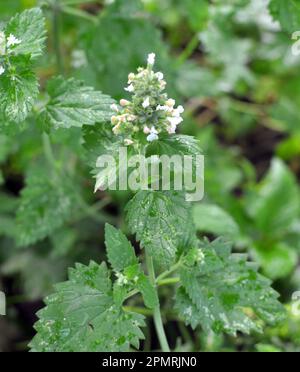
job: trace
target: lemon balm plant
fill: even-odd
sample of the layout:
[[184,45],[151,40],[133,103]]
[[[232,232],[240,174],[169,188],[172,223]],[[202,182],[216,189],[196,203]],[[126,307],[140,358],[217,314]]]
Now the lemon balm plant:
[[[137,191],[126,206],[126,224],[136,241],[134,245],[123,232],[110,224],[105,225],[106,262],[91,261],[89,265],[77,264],[69,270],[69,280],[56,285],[54,293],[45,299],[46,306],[38,313],[39,321],[34,325],[37,333],[29,345],[32,351],[125,351],[141,349],[140,341],[146,337],[147,317],[153,318],[161,351],[170,351],[170,346],[175,344],[164,328],[169,319],[175,319],[193,328],[200,327],[205,332],[236,334],[262,331],[265,324],[275,324],[285,318],[284,310],[269,280],[259,274],[257,265],[249,261],[246,255],[232,253],[232,245],[221,238],[211,242],[197,237],[191,214],[191,203],[187,201],[185,191],[150,189]],[[2,30],[0,36],[0,107],[7,127],[20,123],[30,116],[44,132],[41,137],[51,171],[43,170],[29,174],[18,212],[18,240],[20,245],[27,246],[42,240],[62,224],[77,207],[82,207],[75,183],[64,178],[65,169],[54,158],[48,133],[62,128],[67,131],[74,127],[81,129],[84,142],[82,146],[96,178],[96,190],[109,182],[109,173],[97,170],[97,158],[103,154],[114,155],[119,147],[126,146],[131,154],[142,154],[147,158],[159,155],[190,155],[196,157],[201,151],[197,140],[192,137],[176,134],[177,127],[182,121],[183,107],[178,105],[164,93],[166,85],[163,74],[154,70],[155,53],[149,54],[146,68],[139,68],[137,73],[129,73],[127,92],[133,95],[131,100],[122,99],[119,105],[110,97],[76,80],[59,76],[51,78],[44,93],[47,99],[38,100],[39,88],[32,64],[42,52],[45,39],[44,19],[41,9],[31,9],[15,16]],[[172,312],[170,309],[163,293],[167,293],[172,300]]]

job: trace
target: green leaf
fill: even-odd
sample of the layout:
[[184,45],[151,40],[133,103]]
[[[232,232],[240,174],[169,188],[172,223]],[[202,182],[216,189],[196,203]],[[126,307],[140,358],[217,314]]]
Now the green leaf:
[[25,11],[15,16],[10,20],[5,29],[5,33],[7,37],[11,34],[21,41],[21,43],[17,45],[12,46],[11,49],[14,55],[30,55],[30,58],[36,58],[42,54],[46,37],[45,20],[42,13],[41,9],[37,8],[32,8]]
[[59,228],[74,214],[77,203],[77,195],[73,184],[66,178],[58,181],[51,171],[46,167],[42,168],[41,166],[32,168],[29,173],[26,180],[26,187],[22,190],[20,206],[17,212],[17,242],[19,246],[27,246],[45,238]]
[[262,182],[258,185],[258,189],[253,191],[246,200],[246,206],[249,214],[254,220],[257,227],[265,234],[274,236],[279,236],[287,232],[296,220],[299,215],[300,209],[300,203],[297,183],[293,174],[281,160],[275,159],[272,163],[270,171]]
[[109,121],[113,113],[110,107],[114,101],[108,96],[94,90],[93,88],[84,86],[83,83],[72,78],[67,80],[62,77],[55,77],[48,83],[47,90],[49,97],[49,101],[39,116],[39,121],[46,130],[61,128],[80,127],[84,125],[93,125],[97,122],[102,122]]
[[20,280],[17,280],[18,285],[22,290],[23,295],[26,296],[26,300],[31,301],[38,301],[46,295],[52,292],[54,284],[65,279],[65,273],[71,261],[65,258],[60,257],[58,258],[52,258],[50,254],[45,254],[42,246],[38,246],[35,250],[28,249],[23,252],[18,252],[7,259],[1,266],[1,274],[7,276],[14,276]]
[[14,121],[18,123],[24,121],[32,109],[33,106],[39,92],[39,85],[36,77],[31,68],[30,57],[26,56],[10,57],[11,68],[6,70],[3,75],[0,76],[0,108],[8,121]]
[[257,261],[262,267],[263,271],[268,278],[275,280],[286,277],[292,273],[298,262],[298,255],[295,249],[294,249],[283,242],[275,243],[269,243],[256,243],[253,248],[254,248],[254,255]]
[[[119,230],[108,224],[105,225],[105,242],[109,261],[115,271],[122,272],[128,283],[129,283],[130,289],[138,289],[141,293],[143,297],[145,305],[150,308],[154,308],[158,303],[157,292],[147,276],[145,275],[140,266],[133,247],[124,234]],[[114,295],[119,303],[122,303],[127,293],[127,288],[124,286],[114,286]]]
[[106,224],[105,229],[105,242],[107,250],[108,259],[114,270],[118,271],[122,271],[126,268],[133,265],[137,264],[137,260],[134,249],[131,244],[123,233],[119,230],[108,224]]
[[231,247],[220,239],[210,244],[206,243],[202,246],[194,263],[188,262],[180,271],[181,284],[176,296],[176,309],[184,320],[194,328],[200,324],[205,332],[212,331],[216,333],[225,332],[235,336],[238,331],[248,334],[252,331],[262,331],[263,321],[274,325],[284,319],[285,315],[284,307],[277,300],[279,296],[270,286],[270,281],[259,274],[256,265],[247,261],[247,256],[239,254],[231,254]]
[[124,274],[128,280],[133,282],[133,289],[138,289],[141,293],[143,297],[144,302],[147,307],[152,309],[157,306],[159,302],[156,289],[154,287],[151,283],[149,277],[147,277],[141,269],[140,265],[136,264],[125,269]]
[[31,349],[38,352],[119,352],[129,351],[131,345],[139,349],[139,340],[144,338],[143,334],[140,329],[144,324],[143,316],[130,312],[126,312],[114,304],[112,292],[112,285],[106,265],[101,265],[91,262],[89,266],[77,264],[75,269],[71,269],[69,273],[69,281],[56,285],[56,292],[46,299],[46,307],[38,313],[39,319],[35,326],[37,333],[30,345]]
[[298,0],[271,0],[269,4],[269,8],[270,12],[274,19],[279,21],[281,26],[284,31],[291,33],[299,30],[300,24],[300,5]]
[[239,226],[231,216],[224,210],[216,205],[210,204],[205,204],[201,203],[194,206],[193,211],[194,222],[197,230],[202,232],[211,233],[217,236],[223,235],[221,236],[236,237],[239,233]]
[[133,198],[126,207],[128,224],[131,231],[136,234],[137,239],[140,241],[142,247],[146,248],[161,267],[168,267],[175,262],[176,255],[180,250],[190,239],[194,232],[191,216],[190,205],[186,202],[183,194],[171,191],[167,192],[139,191]]
[[150,154],[163,155],[170,155],[168,156],[177,155],[183,156],[185,155],[190,156],[201,155],[202,151],[199,142],[195,137],[186,135],[172,135],[153,142],[148,146],[147,150]]
[[[119,151],[121,147],[124,147],[124,140],[119,136],[112,135],[110,123],[98,123],[94,126],[84,126],[83,129],[84,146],[85,150],[85,156],[89,166],[92,168],[92,173],[96,179],[95,191],[108,188],[115,183],[118,184],[119,173],[122,173],[124,167],[120,168],[120,158]],[[115,160],[115,166],[108,166],[104,168],[97,168],[97,160],[101,155],[110,156]],[[134,150],[132,147],[127,147],[127,154],[128,158],[133,154]],[[128,176],[132,169],[127,169]]]
[[209,18],[209,1],[205,0],[187,0],[181,4],[185,6],[183,6],[183,10],[186,12],[188,20],[188,21],[193,30],[197,32],[198,31],[202,30],[206,24]]

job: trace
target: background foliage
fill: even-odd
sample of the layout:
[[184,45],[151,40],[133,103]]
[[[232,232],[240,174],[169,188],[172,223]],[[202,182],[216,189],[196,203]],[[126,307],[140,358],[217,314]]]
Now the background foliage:
[[[220,236],[232,240],[234,253],[247,253],[260,265],[259,271],[272,280],[288,310],[288,319],[278,327],[265,328],[263,335],[241,336],[216,336],[203,327],[193,329],[167,315],[166,330],[177,350],[236,351],[300,351],[300,318],[291,312],[292,293],[300,289],[299,255],[300,251],[300,113],[300,57],[292,54],[292,33],[300,30],[300,5],[298,0],[183,0],[119,0],[111,1],[59,0],[38,1],[32,0],[1,0],[0,22],[5,22],[18,12],[37,5],[43,6],[49,36],[43,56],[41,52],[44,36],[41,26],[35,23],[35,14],[31,15],[32,25],[27,44],[19,48],[15,61],[22,86],[16,85],[13,91],[1,80],[0,97],[0,288],[7,293],[8,315],[0,318],[0,350],[24,351],[32,337],[36,311],[43,307],[41,299],[52,292],[53,284],[67,279],[67,268],[78,262],[88,265],[91,259],[100,262],[105,260],[104,239],[104,223],[109,222],[119,226],[130,236],[124,221],[124,207],[131,196],[127,193],[94,193],[90,171],[95,161],[97,141],[93,135],[94,127],[78,130],[83,120],[90,125],[102,119],[89,109],[98,104],[96,94],[88,107],[84,99],[85,89],[105,92],[117,100],[123,96],[128,73],[144,63],[148,52],[156,52],[160,70],[166,75],[170,95],[185,103],[187,110],[181,132],[198,137],[206,157],[206,196],[204,201],[194,206],[193,215],[199,235],[210,239]],[[189,268],[185,268],[181,274],[183,285],[177,293],[182,302],[186,301],[186,293],[193,284],[186,280]],[[41,117],[36,120],[27,113],[35,109],[37,95],[45,104]],[[69,115],[61,104],[61,96],[76,106],[76,115]],[[57,129],[50,134],[54,149],[54,159],[42,130]],[[11,21],[7,28],[17,36],[25,33]],[[155,338],[141,345],[146,350],[158,348]],[[170,308],[168,288],[162,291],[164,308]],[[110,118],[109,97],[102,97],[107,103],[102,108]],[[52,6],[57,11],[58,33],[52,18]],[[202,319],[191,318],[191,326],[202,324]],[[49,78],[62,72],[70,79]],[[100,266],[98,275],[105,275],[106,267]],[[30,69],[24,55],[31,54]],[[226,257],[222,268],[228,276]],[[81,87],[74,78],[82,80],[86,88]],[[149,336],[153,325],[147,320]],[[7,100],[8,93],[19,101]],[[200,282],[204,287],[213,283]],[[83,151],[82,143],[90,150]],[[41,93],[36,89],[39,81]],[[217,257],[218,249],[212,250]]]

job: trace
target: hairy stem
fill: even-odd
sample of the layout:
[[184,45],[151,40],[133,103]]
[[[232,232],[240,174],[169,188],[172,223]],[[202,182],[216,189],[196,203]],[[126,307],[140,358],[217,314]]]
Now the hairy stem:
[[[170,352],[170,350],[164,329],[160,310],[160,305],[158,304],[154,309],[154,322],[156,330],[163,353],[164,352]],[[153,260],[151,256],[146,252],[146,262],[149,276],[151,281],[154,287],[155,286],[156,287],[155,271],[154,270]]]

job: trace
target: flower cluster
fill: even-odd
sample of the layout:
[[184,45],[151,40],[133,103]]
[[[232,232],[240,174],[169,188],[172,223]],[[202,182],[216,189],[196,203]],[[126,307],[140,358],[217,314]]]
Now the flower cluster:
[[[0,58],[5,55],[10,53],[14,50],[11,48],[21,43],[21,40],[17,39],[13,34],[10,34],[7,38],[3,31],[0,31]],[[5,68],[1,63],[0,65],[0,75],[4,74],[5,70]]]
[[151,53],[148,57],[148,63],[147,68],[139,68],[137,74],[131,73],[128,77],[128,86],[124,89],[133,95],[132,101],[122,99],[119,106],[115,104],[110,107],[117,113],[110,119],[113,126],[113,132],[117,135],[122,135],[126,138],[125,143],[127,146],[133,144],[136,138],[142,133],[148,143],[159,139],[159,135],[164,133],[169,134],[175,133],[178,125],[183,121],[181,114],[185,111],[182,106],[175,107],[175,100],[169,99],[167,95],[164,91],[166,87],[166,83],[164,80],[164,75],[160,72],[154,72],[153,67],[155,63],[155,54]]

